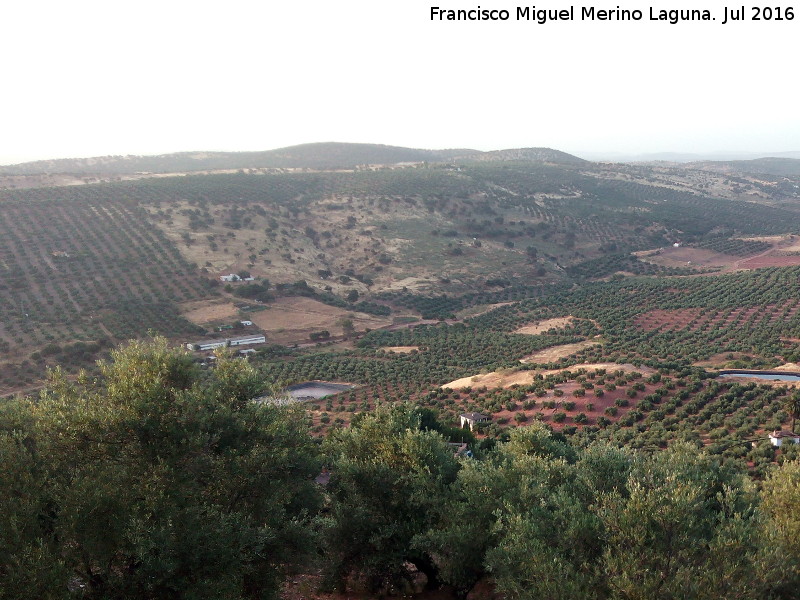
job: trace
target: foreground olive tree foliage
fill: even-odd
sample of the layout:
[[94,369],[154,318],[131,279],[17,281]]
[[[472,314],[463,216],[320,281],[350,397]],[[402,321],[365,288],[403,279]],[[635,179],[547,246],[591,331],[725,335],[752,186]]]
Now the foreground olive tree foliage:
[[412,564],[427,575],[429,586],[434,587],[439,583],[434,559],[426,550],[413,544],[414,539],[434,525],[442,502],[455,478],[459,466],[452,450],[438,432],[422,429],[424,413],[405,404],[391,409],[382,409],[356,420],[351,428],[334,432],[326,442],[326,454],[330,461],[332,476],[328,489],[331,499],[331,510],[326,519],[325,547],[328,563],[326,583],[329,588],[345,589],[349,575],[360,578],[370,591],[388,590],[401,583],[407,573],[406,564]]
[[275,595],[283,568],[296,562],[309,546],[308,521],[318,511],[319,496],[312,478],[320,471],[316,449],[297,411],[250,402],[262,387],[246,362],[220,356],[219,367],[209,374],[200,372],[184,352],[169,349],[164,339],[133,344],[115,352],[98,380],[71,382],[56,372],[38,402],[19,401],[3,406],[0,415],[0,596],[10,598],[267,598]]
[[800,485],[797,465],[786,463],[760,488],[759,484],[689,444],[677,444],[668,450],[644,453],[598,443],[576,449],[563,437],[538,424],[513,430],[507,441],[475,458],[455,459],[439,435],[421,427],[420,410],[398,405],[355,420],[353,427],[335,432],[325,444],[332,471],[325,554],[331,587],[342,589],[355,583],[375,592],[400,589],[411,564],[427,576],[429,585],[446,583],[465,594],[480,580],[489,577],[508,600],[564,599],[797,598],[800,516],[796,491]]
[[441,562],[443,579],[466,590],[480,577],[491,575],[500,591],[511,600],[609,598],[619,599],[688,598],[797,598],[798,565],[796,533],[800,519],[795,491],[798,485],[797,466],[786,463],[767,483],[764,503],[756,485],[740,473],[728,469],[692,446],[679,444],[665,451],[645,454],[597,444],[577,451],[545,429],[534,426],[513,431],[509,442],[500,446],[486,460],[465,462],[436,526],[416,541],[430,547]]

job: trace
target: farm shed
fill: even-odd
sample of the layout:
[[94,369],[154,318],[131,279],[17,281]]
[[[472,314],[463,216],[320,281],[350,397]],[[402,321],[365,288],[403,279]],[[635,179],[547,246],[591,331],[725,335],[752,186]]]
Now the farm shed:
[[230,345],[233,346],[248,345],[264,343],[266,342],[266,338],[263,334],[261,335],[254,335],[231,339],[230,341]]
[[471,412],[473,413],[465,413],[460,415],[460,426],[463,428],[468,425],[470,430],[473,430],[475,423],[487,422],[491,419],[489,417],[480,413]]
[[226,340],[213,340],[211,341],[205,341],[199,342],[187,343],[186,346],[189,350],[200,351],[205,351],[214,349],[226,346]]
[[187,343],[186,347],[191,350],[198,351],[205,351],[228,346],[239,346],[266,343],[266,337],[262,334],[229,339],[222,339],[202,341],[191,343]]
[[224,282],[250,281],[254,281],[256,279],[251,276],[243,278],[236,274],[231,273],[227,275],[221,275],[220,280]]

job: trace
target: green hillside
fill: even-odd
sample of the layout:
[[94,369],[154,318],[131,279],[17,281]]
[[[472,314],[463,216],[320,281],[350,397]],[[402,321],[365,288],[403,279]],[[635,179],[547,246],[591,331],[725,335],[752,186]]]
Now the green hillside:
[[800,176],[800,159],[775,157],[766,157],[752,160],[730,161],[707,161],[699,163],[692,163],[690,166],[712,170],[735,173],[746,173],[793,177]]

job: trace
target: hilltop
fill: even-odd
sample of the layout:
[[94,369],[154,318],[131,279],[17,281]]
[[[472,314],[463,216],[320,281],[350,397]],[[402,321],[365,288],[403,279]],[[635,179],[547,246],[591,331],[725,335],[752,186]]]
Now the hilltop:
[[305,144],[259,152],[213,152],[209,151],[183,152],[151,156],[112,156],[43,160],[0,167],[0,175],[70,174],[75,175],[124,175],[248,169],[306,169],[319,170],[350,169],[367,165],[393,165],[405,163],[440,162],[455,160],[527,160],[558,163],[578,163],[586,161],[566,153],[545,148],[532,148],[486,152],[468,149],[426,150],[374,144],[342,143],[329,142]]

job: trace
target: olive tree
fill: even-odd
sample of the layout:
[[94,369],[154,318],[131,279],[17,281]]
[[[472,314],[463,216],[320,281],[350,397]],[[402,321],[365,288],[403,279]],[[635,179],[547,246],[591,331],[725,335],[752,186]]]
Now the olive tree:
[[[308,523],[320,503],[313,479],[319,467],[315,446],[305,430],[305,421],[291,409],[252,402],[259,387],[255,372],[243,361],[221,354],[216,369],[204,374],[185,351],[170,349],[164,339],[132,343],[112,353],[111,361],[101,366],[99,379],[82,376],[75,383],[56,371],[38,402],[19,401],[0,415],[0,453],[9,459],[0,476],[3,507],[18,516],[8,528],[0,528],[4,549],[0,551],[0,593],[8,597],[65,597],[71,589],[83,597],[264,598],[275,594],[284,568],[296,563],[310,544]],[[32,578],[48,589],[27,591],[31,568],[43,576]]]

